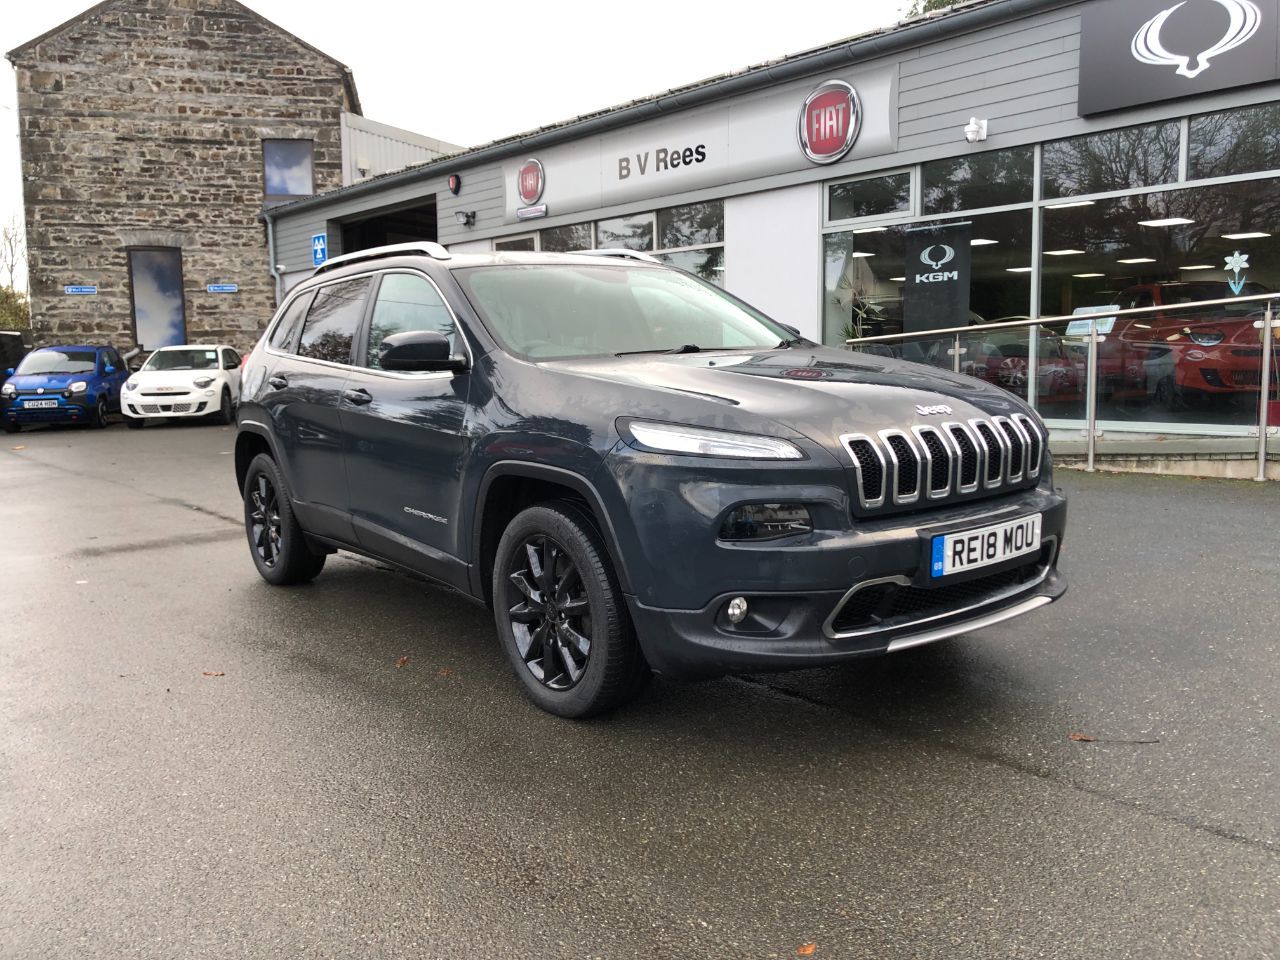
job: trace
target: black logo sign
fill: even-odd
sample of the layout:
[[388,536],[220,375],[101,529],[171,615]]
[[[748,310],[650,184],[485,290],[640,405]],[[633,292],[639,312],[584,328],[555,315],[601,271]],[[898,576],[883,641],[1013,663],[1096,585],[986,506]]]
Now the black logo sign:
[[971,267],[971,223],[966,222],[913,229],[906,234],[906,252],[903,321],[904,332],[916,332],[967,325],[969,316]]
[[1280,0],[1124,0],[1098,0],[1084,9],[1081,48],[1079,111],[1081,116],[1229,88],[1280,79]]

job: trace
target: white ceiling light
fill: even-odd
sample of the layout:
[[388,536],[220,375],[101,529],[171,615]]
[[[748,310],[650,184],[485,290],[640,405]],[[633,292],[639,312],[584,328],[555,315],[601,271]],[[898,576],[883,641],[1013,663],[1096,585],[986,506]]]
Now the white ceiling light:
[[1080,273],[1078,274],[1074,274],[1073,277],[1083,279],[1102,278],[1107,275],[1103,273]]
[[1062,209],[1094,205],[1095,202],[1090,200],[1078,200],[1076,201],[1070,201],[1047,204],[1048,209]]
[[1193,224],[1195,220],[1179,217],[1166,218],[1142,221],[1138,221],[1139,225],[1150,227],[1164,227]]
[[1255,231],[1257,232],[1247,232],[1221,235],[1223,239],[1233,240],[1243,240],[1268,238],[1273,234],[1266,232]]
[[907,278],[905,276],[901,277],[894,277],[890,278],[890,282],[905,282]]
[[876,253],[861,251],[855,251],[848,254],[852,258],[867,258],[874,257]]
[[1006,268],[1006,272],[1017,273],[1027,273],[1031,272],[1033,268],[1029,266],[1026,267]]
[[1126,259],[1121,259],[1116,262],[1123,264],[1139,264],[1152,263],[1157,262],[1152,258],[1130,258]]
[[879,226],[877,227],[867,227],[854,230],[851,233],[858,234],[869,234],[874,233],[887,232],[888,228],[886,227]]
[[980,246],[995,245],[999,243],[997,240],[980,238],[971,240],[971,246]]
[[1058,256],[1079,255],[1084,253],[1087,251],[1076,249],[1059,249],[1061,250],[1045,251],[1045,255],[1050,256]]
[[1206,264],[1200,264],[1196,265],[1189,265],[1179,268],[1184,271],[1192,271],[1211,270],[1216,269],[1214,265]]

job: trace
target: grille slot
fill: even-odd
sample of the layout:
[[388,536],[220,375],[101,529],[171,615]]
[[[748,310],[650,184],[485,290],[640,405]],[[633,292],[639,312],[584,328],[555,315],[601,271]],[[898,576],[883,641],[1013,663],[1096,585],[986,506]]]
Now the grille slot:
[[857,478],[852,484],[862,511],[907,507],[922,499],[939,500],[955,495],[994,495],[1010,487],[1021,486],[1038,477],[1045,454],[1045,437],[1033,415],[1019,414],[911,427],[910,431],[891,429],[875,434],[849,434],[840,438],[850,455]]
[[911,443],[903,434],[895,434],[882,435],[894,456],[896,481],[895,498],[896,502],[904,502],[918,496],[920,480],[920,459]]

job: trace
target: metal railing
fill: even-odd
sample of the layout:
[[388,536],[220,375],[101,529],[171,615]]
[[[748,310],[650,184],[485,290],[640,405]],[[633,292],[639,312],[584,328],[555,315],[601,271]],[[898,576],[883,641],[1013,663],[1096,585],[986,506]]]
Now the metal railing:
[[[1087,338],[1086,392],[1085,396],[1086,472],[1096,471],[1096,442],[1099,435],[1098,418],[1099,344],[1105,342],[1109,334],[1098,330],[1099,321],[1113,319],[1161,314],[1165,316],[1214,307],[1237,306],[1243,303],[1257,302],[1262,308],[1262,318],[1253,322],[1253,327],[1260,330],[1261,356],[1257,427],[1257,482],[1266,480],[1267,445],[1273,352],[1277,347],[1274,337],[1277,310],[1280,294],[1255,295],[1126,309],[1099,308],[1096,314],[1050,316],[1031,319],[847,339],[844,343],[852,349],[874,344],[902,344],[907,342],[940,340],[948,336],[954,338],[950,353],[953,372],[962,373],[963,338],[990,331],[1024,329],[1029,331],[1029,345],[1037,342],[1031,333],[1034,328],[1088,322],[1088,333],[1066,335]],[[1034,351],[1029,349],[1027,376],[1029,384],[1036,384],[1038,377],[1032,367],[1035,357]],[[1219,317],[1205,318],[1220,323],[1231,318]]]

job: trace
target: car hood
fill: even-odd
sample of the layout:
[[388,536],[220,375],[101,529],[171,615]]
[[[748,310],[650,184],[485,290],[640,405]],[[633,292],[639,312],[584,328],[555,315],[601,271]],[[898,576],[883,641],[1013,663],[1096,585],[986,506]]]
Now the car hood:
[[[624,383],[655,391],[651,404],[627,404],[620,414],[682,421],[683,409],[670,403],[672,393],[707,401],[700,422],[729,427],[736,418],[731,413],[757,416],[816,441],[838,446],[840,435],[1029,411],[1027,406],[1008,392],[978,380],[933,367],[890,358],[819,347],[745,353],[717,352],[680,355],[650,355],[546,362],[545,366],[567,373]],[[930,409],[941,406],[951,407],[951,413]]]
[[42,387],[46,390],[54,392],[64,390],[73,382],[82,381],[93,383],[97,378],[95,373],[91,373],[49,374],[39,374],[17,375],[11,376],[7,382],[13,385],[19,391],[32,391]]

